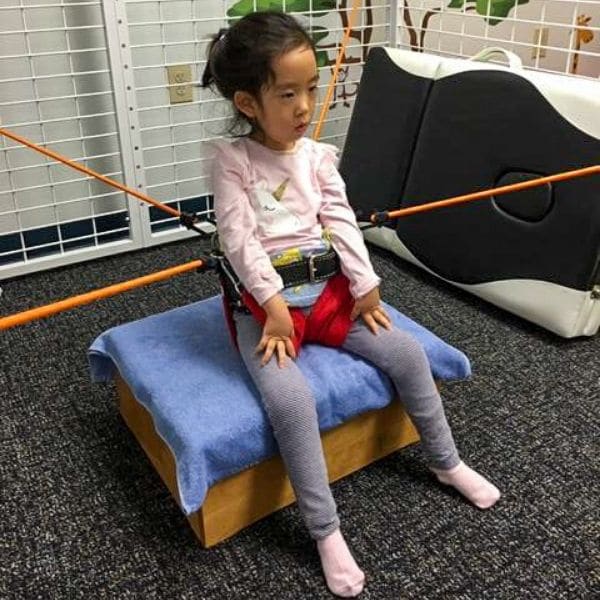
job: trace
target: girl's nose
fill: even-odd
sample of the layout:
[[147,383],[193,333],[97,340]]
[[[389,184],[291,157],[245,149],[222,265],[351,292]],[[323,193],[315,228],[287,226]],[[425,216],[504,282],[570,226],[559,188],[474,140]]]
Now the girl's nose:
[[310,109],[310,104],[308,96],[304,94],[298,97],[298,103],[296,109],[298,114],[303,114],[307,113]]

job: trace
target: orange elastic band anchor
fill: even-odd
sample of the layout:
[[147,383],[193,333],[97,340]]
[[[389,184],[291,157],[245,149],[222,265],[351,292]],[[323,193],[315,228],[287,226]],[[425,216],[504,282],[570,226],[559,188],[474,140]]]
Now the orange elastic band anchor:
[[133,279],[89,292],[46,305],[21,312],[0,319],[0,330],[8,329],[35,320],[40,319],[105,298],[139,287],[167,279],[192,270],[201,270],[212,267],[207,261],[196,260],[190,262]]
[[366,227],[381,226],[391,220],[454,205],[519,191],[547,184],[596,174],[600,174],[600,165],[596,165],[540,178],[481,191],[440,200],[396,210],[375,212],[370,217],[371,225]]

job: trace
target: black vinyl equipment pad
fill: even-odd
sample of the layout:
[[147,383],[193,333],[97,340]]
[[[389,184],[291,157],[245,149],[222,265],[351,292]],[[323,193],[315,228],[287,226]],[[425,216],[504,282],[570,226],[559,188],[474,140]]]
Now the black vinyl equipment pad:
[[[340,166],[351,204],[364,222],[372,212],[406,207],[600,164],[600,83],[570,77],[395,49],[373,48],[365,67]],[[593,175],[402,218],[381,229],[367,232],[366,239],[393,251],[434,274],[564,336],[594,335],[600,323],[600,202],[600,175]]]

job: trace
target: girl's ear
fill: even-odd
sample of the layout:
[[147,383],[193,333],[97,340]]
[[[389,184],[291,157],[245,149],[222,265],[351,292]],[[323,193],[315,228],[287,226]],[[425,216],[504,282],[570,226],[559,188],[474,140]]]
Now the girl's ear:
[[257,103],[254,97],[249,92],[241,91],[237,91],[234,93],[233,102],[235,107],[247,117],[250,119],[256,118],[257,114]]

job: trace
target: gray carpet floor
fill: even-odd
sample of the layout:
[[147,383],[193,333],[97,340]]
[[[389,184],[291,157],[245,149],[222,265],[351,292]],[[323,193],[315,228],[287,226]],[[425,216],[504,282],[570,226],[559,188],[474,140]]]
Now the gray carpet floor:
[[[469,380],[445,385],[443,391],[448,417],[464,458],[496,482],[504,495],[493,510],[480,512],[436,482],[421,463],[418,445],[403,450],[333,485],[347,539],[369,579],[363,599],[600,598],[600,524],[599,461],[600,338],[565,340],[434,279],[374,248],[373,261],[383,279],[383,298],[469,355],[474,373]],[[279,512],[210,550],[202,549],[173,500],[119,416],[114,386],[91,384],[85,352],[94,338],[109,327],[213,295],[218,290],[214,276],[192,273],[0,334],[0,410],[2,415],[0,475],[0,598],[288,599],[330,598],[320,571],[318,559],[295,506]],[[11,313],[198,258],[203,243],[193,240],[2,282],[1,315]]]

